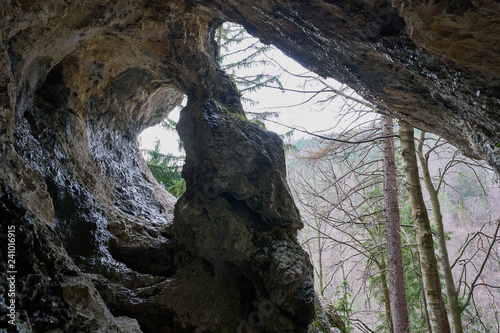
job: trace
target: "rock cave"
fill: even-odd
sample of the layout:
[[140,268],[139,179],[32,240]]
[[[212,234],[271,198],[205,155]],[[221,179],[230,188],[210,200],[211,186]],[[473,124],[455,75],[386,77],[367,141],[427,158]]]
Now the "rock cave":
[[[295,238],[302,221],[288,188],[281,140],[277,135],[245,120],[240,96],[218,64],[213,31],[224,22],[237,22],[265,44],[272,44],[313,72],[345,83],[386,114],[427,131],[438,134],[474,158],[484,159],[500,173],[500,3],[496,1],[409,1],[361,0],[333,1],[249,1],[127,0],[47,1],[3,0],[1,5],[0,88],[0,213],[2,222],[1,281],[2,324],[8,321],[7,282],[9,274],[5,237],[14,225],[16,238],[16,323],[4,328],[12,332],[307,332],[316,312],[312,265]],[[188,99],[177,128],[185,145],[187,158],[183,171],[188,190],[178,201],[160,187],[147,168],[136,141],[141,130],[161,122],[185,95]]]

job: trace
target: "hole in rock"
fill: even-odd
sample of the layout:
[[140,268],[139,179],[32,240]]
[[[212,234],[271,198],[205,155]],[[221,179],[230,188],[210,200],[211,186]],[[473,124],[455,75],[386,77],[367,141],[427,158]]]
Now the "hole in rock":
[[182,141],[180,139],[176,129],[176,125],[179,118],[179,114],[183,106],[187,102],[185,97],[182,104],[172,110],[167,118],[162,120],[160,124],[150,127],[141,132],[139,136],[139,144],[147,164],[153,175],[161,186],[163,186],[166,190],[178,199],[185,191],[185,182],[181,175],[181,173],[185,158],[185,154]]
[[[339,312],[349,326],[365,325],[369,327],[382,327],[385,323],[384,295],[389,295],[387,271],[386,220],[383,182],[384,178],[381,119],[376,106],[368,103],[351,89],[331,79],[325,79],[306,69],[274,47],[264,45],[238,25],[227,22],[217,30],[216,37],[221,67],[230,75],[242,96],[242,103],[249,119],[279,134],[284,141],[288,182],[305,226],[299,233],[299,242],[309,254],[315,268],[315,288],[320,295]],[[500,208],[496,203],[500,195],[493,171],[482,162],[473,161],[460,154],[457,149],[437,136],[415,130],[415,143],[422,143],[420,154],[425,157],[423,167],[427,168],[441,207],[442,222],[448,253],[461,253],[470,261],[459,268],[457,264],[452,271],[456,284],[467,293],[468,288],[464,282],[474,279],[473,266],[480,267],[483,260],[490,269],[499,260],[475,255],[480,252],[486,253],[491,243],[485,240],[495,233],[495,222],[500,216]],[[406,289],[412,291],[407,298],[412,330],[425,330],[425,308],[420,301],[423,297],[422,279],[415,273],[420,270],[409,194],[404,185],[404,174],[400,141],[394,138],[392,144],[396,149],[396,174],[400,212],[404,267],[412,267],[405,272]],[[162,159],[153,160],[154,156],[183,156],[178,149],[178,137],[164,128],[169,126],[160,125],[141,133],[141,146],[153,172]],[[500,296],[491,288],[489,295],[475,293],[477,309],[483,316],[486,326],[494,320],[494,315],[485,315]],[[474,245],[469,241],[472,230],[485,232],[483,239]],[[431,217],[432,198],[422,182],[424,201]],[[169,158],[171,169],[180,172],[181,159]],[[438,241],[435,217],[431,218],[435,245]],[[171,120],[176,120],[177,109],[171,115]],[[399,125],[395,123],[393,132],[398,133]]]
[[[382,327],[385,323],[384,295],[389,293],[387,275],[386,222],[383,182],[384,178],[381,119],[376,106],[368,103],[351,89],[331,79],[324,79],[303,67],[273,47],[261,44],[258,39],[251,36],[239,25],[227,23],[218,29],[216,37],[219,47],[219,60],[223,69],[231,76],[242,95],[242,101],[248,118],[281,135],[285,143],[288,182],[305,226],[299,233],[299,241],[310,256],[315,268],[315,286],[318,293],[339,312],[349,326]],[[487,257],[476,257],[476,250],[486,253],[492,242],[471,245],[469,232],[483,230],[488,238],[494,234],[497,224],[493,222],[500,217],[500,209],[495,202],[500,195],[493,171],[483,163],[466,158],[454,147],[435,135],[414,130],[416,145],[422,143],[420,154],[425,157],[420,168],[426,167],[437,192],[437,198],[440,202],[444,231],[441,235],[449,248],[448,252],[461,253],[472,261],[461,267],[455,266],[452,273],[461,289],[468,289],[465,282],[474,278],[472,266],[479,266]],[[425,308],[420,301],[423,297],[422,281],[417,273],[421,266],[417,254],[417,236],[411,211],[409,193],[404,186],[405,181],[400,140],[393,137],[392,145],[396,148],[396,175],[400,213],[404,267],[412,267],[405,272],[406,289],[412,291],[407,300],[413,330],[425,330]],[[492,295],[477,297],[479,310],[484,315],[499,296],[491,289]],[[432,198],[422,181],[424,201],[431,217]],[[491,259],[487,263],[491,269],[498,259]],[[398,135],[399,125],[395,123],[392,130]],[[492,323],[494,316],[488,316],[484,321]],[[433,223],[432,230],[438,236],[438,229]]]

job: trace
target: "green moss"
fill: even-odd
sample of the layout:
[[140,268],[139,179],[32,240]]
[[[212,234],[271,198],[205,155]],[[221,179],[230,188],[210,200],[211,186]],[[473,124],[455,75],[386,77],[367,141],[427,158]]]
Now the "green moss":
[[257,119],[253,119],[252,121],[251,119],[251,122],[265,129],[266,129],[266,127],[264,123],[265,122],[261,122],[263,121]]
[[235,92],[240,96],[242,95],[237,86],[236,83],[233,78],[230,77],[229,81],[230,81],[231,86],[234,92]]
[[248,121],[248,120],[245,114],[243,114],[239,112],[231,112],[231,111],[230,109],[228,113],[232,116],[243,121]]
[[251,120],[247,118],[244,112],[242,112],[236,108],[231,107],[227,105],[220,104],[220,105],[224,111],[225,111],[231,116],[242,121],[248,122],[256,125],[262,128],[266,129],[265,125],[261,120],[257,119],[253,119]]
[[328,333],[329,331],[328,329],[324,327],[320,321],[319,321],[316,317],[313,322],[314,326],[322,333]]

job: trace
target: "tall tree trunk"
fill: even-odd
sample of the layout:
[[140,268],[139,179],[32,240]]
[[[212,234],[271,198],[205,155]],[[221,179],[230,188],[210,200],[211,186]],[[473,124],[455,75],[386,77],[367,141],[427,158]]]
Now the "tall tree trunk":
[[439,253],[439,262],[443,279],[448,302],[447,303],[451,321],[452,331],[455,333],[463,333],[463,328],[462,324],[460,307],[458,303],[458,295],[455,287],[447,250],[445,233],[443,223],[440,205],[438,197],[438,193],[432,181],[429,170],[428,159],[423,153],[423,146],[425,139],[425,132],[421,130],[420,137],[420,141],[417,147],[418,155],[423,175],[424,183],[429,195],[432,207],[433,217],[437,232],[436,235]]
[[[395,160],[394,143],[392,138],[383,139],[384,173],[384,193],[386,220],[386,231],[390,293],[390,305],[393,321],[393,327],[395,332],[402,333],[410,331],[405,285],[405,277],[403,267],[403,261],[400,226],[400,218],[396,167]],[[393,135],[393,123],[392,118],[385,116],[381,116],[382,131],[382,135],[387,136]]]
[[430,224],[421,189],[417,163],[413,127],[402,121],[399,122],[400,132],[399,131],[403,150],[402,151],[403,160],[405,165],[406,185],[409,195],[410,203],[415,225],[415,230],[419,252],[422,271],[422,276],[424,291],[428,303],[429,317],[431,324],[433,333],[446,333],[450,332],[450,328],[442,296],[437,266],[437,260],[434,251],[434,244]]

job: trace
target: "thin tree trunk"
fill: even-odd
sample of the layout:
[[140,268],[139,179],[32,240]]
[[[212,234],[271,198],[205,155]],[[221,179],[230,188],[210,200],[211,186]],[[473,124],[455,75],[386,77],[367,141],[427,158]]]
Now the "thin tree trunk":
[[415,225],[415,230],[419,252],[419,256],[422,269],[422,276],[423,284],[428,306],[430,322],[434,333],[446,333],[450,332],[450,328],[442,296],[437,266],[437,260],[434,251],[434,244],[429,220],[423,198],[421,189],[417,163],[413,128],[407,123],[399,121],[400,133],[400,137],[403,149],[402,154],[405,167],[406,181],[406,185],[409,195],[410,203]]
[[[400,216],[398,198],[397,176],[395,160],[394,143],[392,138],[387,138],[382,140],[383,145],[384,167],[384,193],[386,220],[386,231],[390,293],[390,305],[393,321],[393,328],[395,332],[402,333],[410,331],[405,286],[405,277],[403,267],[403,261],[400,226]],[[393,135],[393,123],[392,118],[385,116],[381,116],[382,132],[382,136],[388,136]]]
[[381,286],[384,299],[384,303],[386,315],[386,321],[388,328],[388,332],[390,333],[394,333],[392,318],[391,314],[390,301],[390,291],[389,291],[387,279],[386,274],[386,269],[387,269],[384,256],[381,256],[380,261],[380,267]]
[[319,287],[320,291],[319,291],[321,296],[324,296],[323,272],[322,251],[323,245],[322,247],[321,241],[322,243],[322,235],[320,231],[320,226],[317,222],[316,224],[317,228],[317,232],[318,252],[318,260],[319,272],[318,276],[319,280]]
[[[423,311],[426,321],[428,332],[429,333],[433,333],[432,328],[432,326],[430,320],[429,309],[427,303],[427,298],[425,292],[423,294]],[[422,278],[423,273],[422,272],[421,262],[420,257],[417,250],[418,263],[418,267],[420,274],[420,280],[422,285],[423,285]],[[415,266],[414,269],[416,269]]]
[[450,316],[452,329],[453,333],[463,333],[463,328],[462,324],[460,307],[458,303],[458,295],[455,287],[447,250],[445,233],[443,223],[440,205],[437,192],[431,179],[428,164],[428,160],[423,153],[423,146],[425,139],[425,132],[421,130],[420,137],[420,141],[417,147],[419,159],[423,174],[424,183],[429,195],[432,207],[433,216],[437,231],[436,236],[439,253],[439,262],[444,282],[445,292],[446,290],[448,308]]

